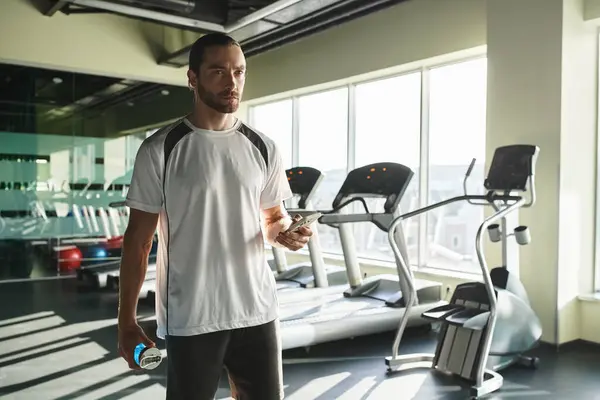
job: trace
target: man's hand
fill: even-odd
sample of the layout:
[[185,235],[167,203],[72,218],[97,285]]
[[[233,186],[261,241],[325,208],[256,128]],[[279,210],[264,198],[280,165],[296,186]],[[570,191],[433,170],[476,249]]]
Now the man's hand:
[[155,347],[155,343],[150,339],[148,337],[140,326],[135,322],[130,323],[119,323],[118,328],[118,347],[120,356],[128,363],[130,369],[138,370],[142,368],[136,364],[134,360],[134,349],[139,343],[143,343],[148,347]]
[[293,232],[285,232],[291,224],[301,219],[301,217],[297,216],[291,219],[287,213],[283,204],[271,208],[263,210],[263,215],[265,235],[268,242],[272,245],[278,247],[284,247],[293,251],[297,251],[306,245],[314,232],[307,226],[302,227]]
[[[306,225],[301,227],[294,231],[281,231],[274,240],[281,245],[292,251],[296,251],[304,247],[308,242],[313,234],[313,232],[309,226]],[[297,215],[292,219],[292,224],[300,220],[301,216]]]

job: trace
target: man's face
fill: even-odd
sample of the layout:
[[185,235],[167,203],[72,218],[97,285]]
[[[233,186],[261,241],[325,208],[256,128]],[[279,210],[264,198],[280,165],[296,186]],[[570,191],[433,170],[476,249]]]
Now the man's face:
[[246,72],[246,64],[244,55],[240,47],[235,45],[230,45],[226,46],[214,46],[206,49],[203,61],[198,74],[193,71],[188,71],[189,84],[196,89],[199,99],[208,106],[219,112],[226,114],[233,113],[238,109],[242,96],[245,82]]

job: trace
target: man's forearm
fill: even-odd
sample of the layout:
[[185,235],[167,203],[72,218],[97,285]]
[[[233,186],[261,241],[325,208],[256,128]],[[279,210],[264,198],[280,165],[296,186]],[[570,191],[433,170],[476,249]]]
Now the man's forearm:
[[128,323],[136,321],[136,315],[138,299],[142,284],[145,278],[148,264],[148,258],[151,245],[149,246],[145,244],[135,243],[135,238],[133,243],[124,237],[123,249],[119,277],[119,306],[118,319],[120,323]]
[[276,239],[280,232],[284,231],[291,225],[292,221],[291,217],[286,214],[281,214],[274,218],[272,218],[266,222],[265,227],[266,235],[266,239],[269,244],[274,247],[285,247],[276,241]]

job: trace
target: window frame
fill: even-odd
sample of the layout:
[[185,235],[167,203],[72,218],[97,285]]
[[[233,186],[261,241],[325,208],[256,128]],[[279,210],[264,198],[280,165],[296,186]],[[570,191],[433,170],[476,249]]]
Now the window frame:
[[600,293],[600,252],[599,248],[600,244],[600,124],[598,124],[598,117],[600,114],[600,28],[598,28],[596,37],[598,53],[598,57],[597,61],[598,65],[597,72],[597,89],[596,120],[597,118],[596,127],[596,182],[595,205],[595,215],[594,238],[595,244],[594,248],[593,289],[595,293]]
[[[248,109],[249,123],[253,123],[253,108],[287,99],[292,99],[292,161],[293,165],[298,165],[299,155],[299,98],[306,96],[339,89],[346,87],[348,92],[347,135],[347,173],[355,168],[356,142],[356,115],[355,111],[356,97],[356,86],[378,81],[396,78],[401,76],[419,72],[421,76],[421,117],[419,175],[419,192],[418,207],[427,207],[429,192],[429,129],[430,107],[430,71],[434,69],[488,57],[485,49],[477,49],[469,55],[453,57],[441,62],[423,62],[419,65],[396,72],[387,73],[376,77],[366,78],[358,77],[343,83],[323,85],[319,88],[306,88],[295,91],[248,101]],[[473,274],[473,271],[458,269],[443,268],[424,264],[427,252],[427,214],[421,214],[419,218],[418,243],[418,256],[412,266],[417,270],[424,270],[437,271],[442,275],[465,274]],[[600,289],[600,252],[596,253],[596,287]],[[369,262],[393,264],[394,260],[383,260],[379,258],[361,256],[360,259]],[[600,246],[600,212],[596,213],[597,222],[596,247]],[[340,258],[341,254],[322,251],[326,255]],[[600,187],[597,187],[597,199],[600,198]],[[597,209],[600,211],[600,202],[597,201]],[[600,159],[597,166],[600,175]],[[597,149],[600,155],[600,142]],[[305,249],[301,253],[308,253]]]

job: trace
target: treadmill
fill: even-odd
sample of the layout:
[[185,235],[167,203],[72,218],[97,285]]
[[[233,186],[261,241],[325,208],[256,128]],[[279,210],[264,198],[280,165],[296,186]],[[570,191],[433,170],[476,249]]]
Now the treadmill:
[[[383,274],[362,279],[350,223],[371,222],[384,232],[388,232],[394,218],[400,215],[399,204],[414,174],[411,169],[401,164],[385,162],[363,166],[350,172],[333,202],[333,209],[324,213],[318,222],[334,226],[339,230],[349,283],[343,291],[304,298],[297,294],[287,301],[284,293],[277,293],[280,298],[279,317],[281,324],[282,349],[304,347],[326,342],[396,330],[406,312],[405,293],[410,294],[410,287],[402,270],[402,265],[396,258],[396,274]],[[407,316],[408,327],[432,324],[420,316],[424,311],[447,303],[442,298],[442,283],[416,279],[414,283],[417,299]],[[365,197],[385,199],[384,210],[380,213],[369,213]],[[406,245],[402,230],[398,229],[393,236],[404,257],[408,261]],[[365,213],[347,213],[347,207],[353,202],[360,202],[365,209]],[[315,288],[304,292],[318,293],[320,289]]]
[[[104,263],[82,266],[76,270],[76,278],[81,286],[87,287],[91,289],[100,289],[105,288],[113,290],[118,287],[118,279],[120,271],[121,260],[118,261],[112,261]],[[156,270],[156,249],[157,243],[155,239],[152,248],[151,253],[148,260],[147,277],[150,277]]]
[[[292,289],[325,288],[331,285],[347,285],[347,280],[345,268],[333,265],[325,265],[322,254],[317,230],[313,228],[313,235],[308,243],[310,262],[306,263],[299,263],[288,267],[284,248],[272,247],[273,257],[275,268],[275,279],[279,293]],[[304,216],[314,212],[311,201],[324,176],[321,171],[310,167],[295,167],[285,171],[293,196],[298,197],[297,208],[286,208],[289,213]]]
[[[94,289],[108,288],[113,290],[118,288],[118,279],[120,271],[120,266],[121,260],[82,266],[76,270],[76,276],[79,283],[83,286]],[[148,261],[147,276],[156,270],[156,256],[158,244],[158,239],[155,234]],[[118,201],[108,204],[112,208],[117,208],[125,206],[125,201]]]

